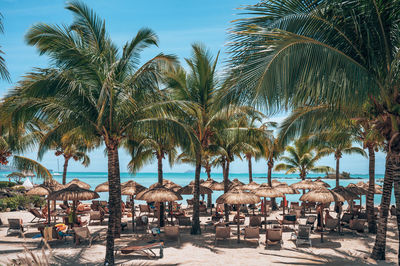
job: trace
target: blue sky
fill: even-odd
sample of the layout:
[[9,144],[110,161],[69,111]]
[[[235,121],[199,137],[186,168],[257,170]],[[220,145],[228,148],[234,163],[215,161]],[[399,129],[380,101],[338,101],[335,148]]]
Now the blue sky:
[[[160,41],[159,47],[151,48],[143,52],[143,62],[160,52],[177,55],[182,60],[190,55],[191,43],[200,42],[204,44],[215,54],[221,50],[221,62],[226,61],[225,45],[227,41],[227,31],[230,26],[230,21],[239,18],[237,8],[243,5],[253,4],[258,1],[228,0],[213,1],[209,0],[195,1],[169,0],[141,1],[115,0],[111,1],[101,0],[84,1],[102,18],[106,20],[107,28],[113,40],[120,46],[135,36],[137,30],[143,27],[148,27],[152,29],[158,34]],[[69,24],[72,20],[71,13],[64,8],[66,1],[52,0],[33,1],[29,0],[0,0],[0,12],[2,13],[5,33],[0,36],[0,44],[5,54],[6,63],[12,78],[12,84],[0,80],[0,96],[6,95],[8,90],[26,73],[31,71],[33,67],[45,67],[48,63],[47,58],[38,54],[34,48],[25,44],[24,36],[30,26],[41,21],[50,24]],[[90,153],[91,164],[87,169],[75,162],[70,163],[70,171],[107,171],[107,162],[102,149]],[[341,170],[348,171],[355,174],[366,174],[368,170],[368,160],[359,156],[344,156],[341,162]],[[57,170],[57,160],[53,153],[49,152],[44,158],[42,162],[48,168]],[[247,171],[247,163],[237,159],[232,166],[232,172],[242,173]],[[377,156],[376,172],[380,174],[384,172],[384,155],[380,152]],[[177,165],[171,170],[166,163],[165,172],[182,172],[193,168],[188,165]],[[263,160],[254,164],[254,173],[266,173],[266,164]],[[126,165],[130,158],[122,149],[120,155],[122,172],[126,172]],[[334,166],[333,155],[321,160],[321,164]],[[156,164],[151,164],[143,168],[142,172],[156,172]],[[24,155],[36,159],[35,151],[29,151]],[[283,119],[282,115],[270,119],[279,122]],[[60,157],[60,168],[63,162]],[[215,170],[221,172],[220,168]]]

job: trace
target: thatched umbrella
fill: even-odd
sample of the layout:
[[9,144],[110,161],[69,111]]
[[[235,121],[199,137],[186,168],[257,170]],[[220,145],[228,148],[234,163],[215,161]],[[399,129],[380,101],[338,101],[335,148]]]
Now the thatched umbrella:
[[[181,188],[177,191],[178,194],[183,195],[193,195],[194,193],[195,188],[194,184],[190,184],[186,186]],[[211,188],[205,187],[204,187],[201,183],[199,187],[200,191],[200,194],[211,194],[213,192]]]
[[240,181],[236,178],[232,180],[232,185],[236,186],[240,186],[244,185],[244,183]]
[[260,184],[257,183],[253,181],[249,183],[244,185],[239,186],[236,188],[243,190],[254,190],[258,188],[259,186],[260,188]]
[[[365,188],[365,184],[364,182],[361,186],[360,181],[357,186],[357,184],[350,183],[346,188],[352,192],[358,195],[360,195],[360,206],[362,206],[362,195],[367,195],[368,193],[368,188]],[[351,208],[353,207],[353,203],[351,200]]]
[[360,197],[357,194],[347,188],[346,188],[342,186],[339,186],[334,188],[331,190],[341,195],[345,200],[349,201],[354,199],[358,199]]
[[52,191],[51,189],[43,185],[39,185],[34,187],[27,192],[26,195],[34,195],[43,196],[47,196],[48,210],[48,223],[50,224],[51,219],[50,206],[50,201],[49,196]]
[[275,179],[271,181],[272,186],[275,186],[284,183],[277,180],[276,181]]
[[87,190],[90,189],[91,186],[88,184],[84,182],[79,180],[79,179],[76,178],[72,180],[65,185],[67,187],[71,186],[71,185],[75,184],[82,188],[87,189]]
[[319,188],[320,187],[330,188],[331,186],[327,183],[319,179],[316,180],[312,183],[316,184]]
[[7,176],[9,179],[10,182],[10,178],[18,179],[18,182],[20,182],[22,178],[26,178],[27,177],[24,173],[20,172],[13,172],[7,175]]
[[[275,186],[276,189],[284,194],[299,194],[299,191],[289,186],[285,183],[281,183],[281,184]],[[284,203],[283,206],[283,214],[285,214],[285,202]],[[284,196],[284,201],[287,201],[286,200],[286,197]]]
[[[209,188],[213,190],[213,186],[218,183],[214,180],[210,178],[208,178],[208,179],[204,181],[205,180],[201,181],[201,185],[204,187],[205,187]],[[211,195],[213,194],[208,194],[207,199],[207,207],[211,208],[212,206],[212,200]]]
[[[163,186],[176,192],[181,188],[181,186],[169,180],[165,179],[163,179],[163,181],[162,186]],[[160,185],[158,184],[160,183],[156,183],[152,184],[149,188],[150,189],[154,188]]]
[[216,202],[218,203],[231,204],[236,204],[237,206],[237,238],[238,244],[240,241],[240,226],[239,219],[240,215],[239,210],[239,205],[242,204],[255,204],[259,202],[260,202],[260,197],[255,195],[254,193],[241,191],[242,190],[231,190],[217,198]]
[[[273,187],[265,186],[259,186],[258,188],[253,191],[254,192],[256,196],[263,197],[264,197],[264,202],[266,197],[271,198],[282,197],[286,196],[280,191]],[[264,216],[265,226],[265,230],[267,233],[266,226],[266,222],[267,218],[265,202],[264,204]]]
[[106,182],[102,183],[97,186],[96,187],[94,191],[97,192],[108,192],[109,190],[109,184],[107,180]]
[[146,188],[135,181],[130,180],[121,184],[121,195],[129,195],[131,199],[132,204],[131,208],[132,216],[132,224],[133,232],[135,232],[135,210],[134,199],[134,195],[136,195],[142,191],[146,190]]
[[214,182],[216,183],[212,184],[210,188],[215,191],[224,191],[224,183],[222,182]]
[[[70,185],[60,190],[52,192],[49,196],[50,199],[57,200],[62,200],[66,201],[70,200],[73,201],[73,215],[75,215],[76,203],[76,201],[81,200],[90,200],[94,199],[99,198],[99,197],[98,193],[81,187],[76,184],[70,184]],[[75,216],[74,219],[75,221]]]
[[[163,203],[164,202],[171,202],[179,200],[182,200],[182,197],[176,192],[164,186],[158,184],[158,185],[143,191],[137,194],[136,197],[137,200],[143,200],[149,202]],[[159,225],[161,225],[160,217],[158,217],[159,221]],[[172,215],[171,218],[172,220]]]
[[301,180],[301,181],[290,185],[291,188],[296,189],[309,190],[314,189],[320,187],[312,181],[307,179],[305,180]]

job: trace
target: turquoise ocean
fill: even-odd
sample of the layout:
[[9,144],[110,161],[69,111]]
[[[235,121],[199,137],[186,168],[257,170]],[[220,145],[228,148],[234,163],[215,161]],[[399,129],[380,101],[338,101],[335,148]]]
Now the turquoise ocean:
[[[67,175],[67,183],[74,178],[78,178],[82,181],[91,185],[91,189],[94,190],[97,185],[107,181],[107,172],[69,172]],[[121,173],[121,182],[125,182],[129,180],[133,180],[147,187],[157,182],[157,173],[138,173],[135,175],[128,173]],[[163,173],[164,178],[172,181],[182,186],[189,184],[194,178],[194,173]],[[283,174],[273,173],[272,178],[290,185],[299,181],[299,177],[298,174]],[[346,186],[350,183],[356,183],[360,181],[367,182],[368,180],[368,175],[356,174],[352,174],[350,179],[340,180],[340,186]],[[247,173],[231,173],[229,178],[232,180],[236,178],[244,183],[248,183],[249,178]],[[267,182],[266,174],[253,174],[253,181],[260,183]],[[211,173],[211,177],[216,181],[221,182],[223,179],[222,173]],[[301,195],[300,193],[295,195],[287,195],[287,201],[298,201]],[[218,191],[214,191],[212,198],[213,202],[224,192]],[[108,200],[108,192],[99,193],[101,200]],[[324,179],[332,188],[335,187],[335,180],[331,179]],[[381,201],[381,195],[375,195],[374,201],[376,205],[379,205]],[[0,180],[8,180],[6,171],[0,174]],[[39,184],[43,182],[42,180],[35,178],[31,178],[31,181],[36,184]],[[315,178],[321,176],[320,174],[308,174],[307,178]],[[63,177],[57,175],[52,177],[61,183]],[[186,199],[193,197],[190,195],[183,195],[183,202],[186,203]],[[376,180],[382,179],[383,175],[376,174]],[[207,177],[205,173],[201,173],[201,178],[205,180]],[[365,204],[366,199],[363,195],[362,200],[363,204]],[[394,197],[392,197],[392,205],[395,202]],[[278,203],[281,199],[277,199]],[[123,198],[125,201],[125,196]]]

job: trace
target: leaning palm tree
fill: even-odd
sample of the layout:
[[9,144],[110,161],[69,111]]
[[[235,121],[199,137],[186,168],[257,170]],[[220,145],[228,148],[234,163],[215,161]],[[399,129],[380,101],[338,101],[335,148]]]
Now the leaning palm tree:
[[[398,23],[400,16],[400,2],[396,0],[381,1],[359,0],[325,0],[312,2],[299,0],[293,1],[264,1],[255,5],[244,7],[247,18],[236,21],[232,31],[232,40],[231,44],[232,64],[231,86],[226,98],[230,101],[240,102],[255,101],[269,109],[293,108],[326,104],[335,110],[349,107],[360,108],[367,102],[371,103],[377,129],[384,136],[386,145],[386,167],[377,237],[371,257],[375,259],[385,259],[386,236],[388,211],[393,183],[395,188],[395,195],[399,200],[398,209],[400,213],[400,159],[400,122],[399,115],[400,105],[399,78],[400,58],[398,53],[400,45],[400,30]],[[400,228],[400,219],[397,226]]]
[[[5,59],[1,56],[0,57],[0,78],[4,80],[10,81],[10,76],[5,63]],[[4,33],[4,29],[2,19],[3,17],[1,13],[0,14],[0,33]],[[5,53],[0,49],[0,55]],[[1,49],[1,45],[0,47]]]
[[155,124],[163,123],[166,129],[175,120],[167,118],[163,107],[170,106],[170,102],[164,102],[159,95],[158,86],[163,69],[175,62],[175,57],[160,54],[141,65],[139,60],[140,52],[147,47],[159,44],[156,34],[151,29],[141,29],[133,39],[127,42],[121,52],[107,34],[105,23],[94,12],[81,2],[74,1],[67,4],[66,8],[74,14],[73,23],[69,26],[50,25],[45,23],[37,23],[29,29],[26,37],[27,43],[36,47],[40,53],[48,55],[51,59],[50,68],[40,69],[28,74],[8,96],[5,103],[14,120],[28,121],[41,118],[59,122],[51,134],[60,134],[72,129],[79,131],[89,141],[97,140],[105,144],[108,161],[109,201],[110,216],[108,225],[105,264],[114,264],[114,238],[120,235],[121,201],[120,174],[118,148],[123,140],[142,131],[151,130]]
[[334,158],[336,162],[335,176],[336,182],[336,187],[340,186],[339,185],[340,175],[340,160],[343,154],[349,154],[347,155],[357,154],[366,157],[367,155],[365,151],[361,148],[356,146],[352,146],[353,142],[356,141],[351,132],[347,131],[345,126],[342,125],[341,129],[337,128],[331,131],[327,132],[322,132],[317,135],[311,136],[308,141],[312,142],[314,146],[317,146],[321,149],[325,156],[330,154],[334,154]]
[[285,150],[288,154],[288,156],[281,156],[280,160],[285,162],[279,164],[275,166],[275,171],[280,171],[285,170],[287,175],[288,174],[299,172],[301,180],[305,180],[307,175],[309,172],[322,173],[326,173],[333,170],[330,166],[317,166],[316,163],[326,154],[322,151],[316,150],[316,147],[313,146],[305,140],[300,139],[295,142],[294,146],[287,146]]

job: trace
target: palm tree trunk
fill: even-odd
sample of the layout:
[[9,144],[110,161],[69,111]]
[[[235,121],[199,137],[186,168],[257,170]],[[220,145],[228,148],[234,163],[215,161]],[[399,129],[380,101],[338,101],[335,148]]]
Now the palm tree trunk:
[[248,159],[248,163],[249,177],[249,182],[250,184],[253,180],[252,175],[252,157],[251,155],[246,159]]
[[109,193],[109,200],[108,204],[109,210],[109,218],[107,234],[106,247],[106,251],[105,264],[110,265],[114,265],[114,238],[119,237],[120,233],[121,223],[121,194],[120,173],[119,164],[118,149],[118,145],[117,141],[112,142],[107,145],[108,162],[108,171]]
[[[163,174],[162,155],[158,154],[157,156],[158,166],[158,182],[161,186],[163,183]],[[160,202],[159,207],[159,225],[160,227],[164,227],[164,212],[165,208],[164,207],[164,203]]]
[[336,157],[335,160],[336,158],[336,187],[339,187],[339,168],[340,158]]
[[[229,188],[229,173],[230,161],[228,160],[227,159],[225,167],[224,184],[224,193],[228,192]],[[224,204],[225,214],[225,222],[229,222],[229,213],[230,213],[228,204]]]
[[62,180],[62,184],[65,185],[66,183],[67,170],[70,158],[71,157],[65,156],[64,157],[63,173]]
[[200,182],[201,162],[201,152],[196,153],[196,162],[195,177],[194,192],[193,197],[194,195],[193,202],[193,212],[192,223],[191,234],[197,235],[201,234],[200,222],[199,217],[199,206],[200,186]]
[[[272,170],[274,163],[272,159],[269,159],[267,164],[268,166],[268,174],[267,176],[268,184],[271,188],[272,186]],[[278,209],[275,198],[271,198],[271,206],[272,210],[276,210]]]
[[368,145],[369,159],[369,184],[367,198],[366,206],[368,225],[368,229],[369,233],[377,234],[376,233],[377,229],[375,216],[374,209],[374,202],[375,180],[375,153],[373,145]]
[[385,260],[386,236],[387,228],[387,224],[388,214],[391,197],[393,182],[393,164],[395,159],[389,152],[386,157],[385,175],[384,180],[383,191],[381,203],[380,216],[378,221],[377,236],[376,234],[375,244],[373,250],[371,254],[371,258],[378,260]]

